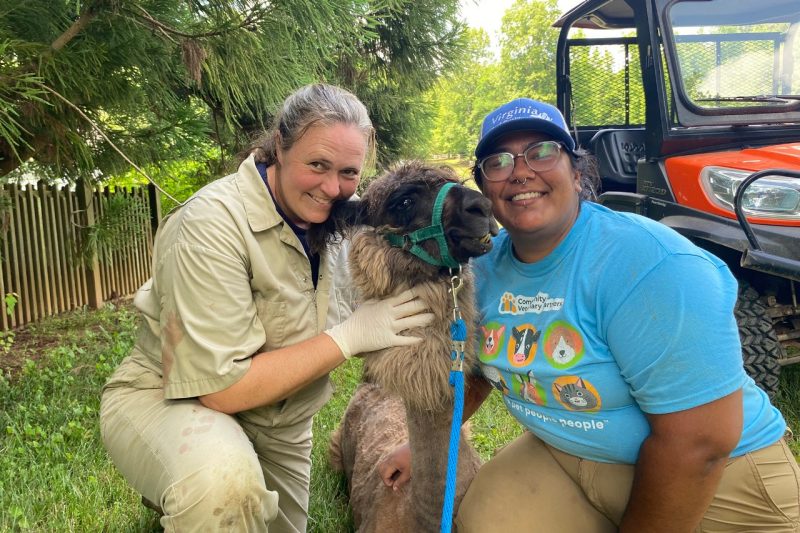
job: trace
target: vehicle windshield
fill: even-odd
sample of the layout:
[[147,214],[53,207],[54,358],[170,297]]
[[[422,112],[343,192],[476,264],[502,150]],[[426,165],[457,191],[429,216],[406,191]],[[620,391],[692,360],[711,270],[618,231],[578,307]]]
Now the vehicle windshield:
[[800,104],[800,40],[797,35],[800,24],[800,0],[692,0],[674,3],[668,10],[667,30],[671,33],[678,76],[671,81],[679,84],[689,102],[698,108],[721,112],[745,108],[781,108],[796,109]]

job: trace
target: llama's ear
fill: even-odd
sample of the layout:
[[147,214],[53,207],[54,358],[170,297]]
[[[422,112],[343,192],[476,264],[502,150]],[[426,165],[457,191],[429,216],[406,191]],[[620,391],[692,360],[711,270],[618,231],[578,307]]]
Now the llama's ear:
[[327,244],[347,235],[350,230],[364,223],[366,218],[366,207],[362,200],[343,200],[334,203],[329,216],[325,222],[311,225],[307,233],[307,238],[309,246],[313,252],[318,253],[322,252]]

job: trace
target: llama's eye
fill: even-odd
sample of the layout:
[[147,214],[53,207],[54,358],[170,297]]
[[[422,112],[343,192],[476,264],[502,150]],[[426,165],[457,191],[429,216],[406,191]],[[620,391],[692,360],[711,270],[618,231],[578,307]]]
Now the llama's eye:
[[417,200],[421,198],[427,198],[429,191],[417,184],[402,185],[392,192],[385,204],[388,211],[402,218],[402,220],[395,220],[395,224],[407,224],[411,222],[411,218],[415,215]]

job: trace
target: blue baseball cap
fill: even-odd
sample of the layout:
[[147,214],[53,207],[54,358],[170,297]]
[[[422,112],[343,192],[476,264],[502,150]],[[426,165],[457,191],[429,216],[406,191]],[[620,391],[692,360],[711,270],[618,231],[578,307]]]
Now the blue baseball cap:
[[543,133],[562,143],[572,153],[575,149],[575,143],[569,132],[565,119],[559,110],[555,107],[546,103],[527,98],[518,98],[507,103],[490,112],[484,119],[481,132],[481,136],[475,150],[475,156],[479,159],[488,155],[500,136],[510,132],[528,130]]

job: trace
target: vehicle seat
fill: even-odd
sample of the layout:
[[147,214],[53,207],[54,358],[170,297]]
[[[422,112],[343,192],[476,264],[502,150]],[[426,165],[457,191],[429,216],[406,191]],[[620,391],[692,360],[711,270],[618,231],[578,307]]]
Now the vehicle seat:
[[645,156],[645,128],[635,128],[633,129],[603,129],[598,131],[590,141],[591,150],[597,158],[602,185],[602,191],[624,191],[635,192],[638,160]]

